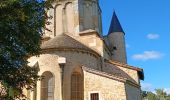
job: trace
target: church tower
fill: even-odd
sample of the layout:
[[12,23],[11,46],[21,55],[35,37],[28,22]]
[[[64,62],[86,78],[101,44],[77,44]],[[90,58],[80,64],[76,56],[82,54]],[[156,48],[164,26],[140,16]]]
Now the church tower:
[[113,60],[125,63],[127,63],[126,53],[125,42],[125,38],[124,36],[125,34],[117,17],[116,13],[114,11],[112,18],[111,25],[110,23],[110,28],[108,34],[108,39],[110,43],[110,46],[112,54],[112,58]]
[[64,33],[69,33],[69,35],[78,36],[79,36],[79,32],[80,32],[91,29],[96,31],[100,34],[102,33],[102,29],[101,14],[101,10],[99,6],[98,0],[56,0],[58,1],[54,1],[53,6],[48,12],[48,16],[52,17],[49,20],[50,24],[45,27],[51,31],[45,31],[45,35],[46,35],[52,38],[58,35],[60,35]]
[[51,31],[45,31],[45,35],[42,37],[41,52],[40,56],[33,56],[28,59],[29,65],[33,67],[37,67],[39,70],[38,75],[43,76],[43,80],[37,81],[37,86],[34,91],[30,90],[26,91],[27,97],[31,100],[141,100],[141,96],[140,81],[144,79],[143,69],[131,66],[127,64],[126,58],[125,41],[124,36],[125,34],[115,13],[113,15],[108,35],[105,37],[102,36],[101,10],[99,6],[99,0],[54,0],[52,5],[53,7],[48,10],[48,15],[51,18],[47,20],[51,23],[45,27]]

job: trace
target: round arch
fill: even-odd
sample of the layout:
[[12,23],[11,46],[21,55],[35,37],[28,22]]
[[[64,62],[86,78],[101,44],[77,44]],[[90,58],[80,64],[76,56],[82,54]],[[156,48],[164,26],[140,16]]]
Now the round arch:
[[55,83],[55,79],[53,73],[52,73],[49,71],[45,71],[42,75],[43,79],[42,77],[41,84],[41,100],[54,100],[54,93]]
[[71,78],[71,100],[83,100],[84,94],[83,90],[84,92],[84,81],[82,80],[84,80],[83,76],[83,72],[81,67],[77,67],[72,71]]

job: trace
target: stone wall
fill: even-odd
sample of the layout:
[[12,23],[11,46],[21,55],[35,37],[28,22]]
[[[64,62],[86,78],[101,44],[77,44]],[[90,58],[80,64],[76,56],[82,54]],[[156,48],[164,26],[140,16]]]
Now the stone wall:
[[[62,50],[64,51],[51,51],[47,53],[49,54],[43,54],[38,57],[33,57],[28,60],[34,64],[38,61],[38,63],[40,70],[39,75],[42,75],[45,71],[49,71],[54,74],[55,78],[55,99],[61,100],[62,87],[61,82],[61,71],[60,67],[58,63],[58,58],[61,57],[65,57],[66,59],[66,63],[64,66],[63,91],[64,89],[63,94],[64,95],[62,100],[70,100],[71,94],[71,75],[74,70],[78,67],[84,66],[87,67],[92,68],[90,69],[101,71],[101,59],[91,54],[75,51],[66,51]],[[96,92],[100,94],[100,100],[139,100],[140,94],[140,88],[137,88],[133,86],[126,84],[126,85],[122,82],[117,80],[93,73],[86,71],[84,71],[84,100],[90,100],[89,97],[90,97],[90,93],[94,93]],[[135,80],[138,80],[138,76],[137,71],[117,66],[117,67],[120,71],[120,69],[125,72]],[[40,100],[41,90],[41,83],[37,81],[37,100]],[[108,66],[108,69],[107,69],[103,69],[108,73],[113,74],[110,72],[112,72],[117,73],[116,69],[112,70],[111,66]],[[31,98],[33,98],[33,93],[30,93]],[[107,70],[111,71],[107,72]],[[114,67],[116,67],[116,66],[112,66]],[[103,73],[102,71],[101,74]]]
[[[88,31],[80,34],[84,34],[76,38],[80,41],[80,42],[84,44],[90,48],[91,48],[100,54],[103,58],[107,59],[111,59],[111,58],[108,52],[109,52],[108,49],[107,47],[106,49],[104,42],[101,38],[99,35],[98,37],[99,33],[98,33],[93,30],[87,30]],[[87,32],[89,31],[89,33]],[[94,32],[91,32],[92,31]]]
[[94,32],[89,34],[87,33],[88,34],[84,33],[85,35],[79,37],[79,41],[91,48],[98,52],[102,57],[103,53],[103,43],[101,39],[102,38],[98,38],[100,37],[96,35],[99,34]]
[[136,83],[140,84],[139,75],[138,77],[138,72],[135,70],[131,69],[118,66],[121,70],[128,74]]
[[64,1],[54,1],[53,6],[53,8],[50,8],[47,14],[50,18],[47,20],[51,23],[50,24],[45,26],[51,31],[44,30],[46,35],[51,37],[52,38],[63,33],[70,33],[70,35],[76,36],[80,35],[78,33],[85,30],[91,29],[95,30],[99,33],[102,34],[102,25],[101,16],[101,12],[100,8],[98,4],[98,0],[88,1],[90,0],[80,0],[82,1],[76,0],[66,0],[68,1],[62,0]]
[[98,0],[81,0],[79,3],[79,9],[80,21],[82,25],[82,29],[81,31],[87,30],[90,29],[96,30],[97,32],[101,34],[102,33],[101,24],[102,24],[101,21],[101,13],[100,8],[98,4]]
[[87,72],[84,72],[84,100],[90,100],[90,93],[96,92],[99,93],[100,97],[100,100],[126,100],[126,96],[124,83],[117,81],[102,76]]
[[123,63],[127,63],[126,52],[125,41],[124,37],[124,33],[120,32],[114,32],[116,33],[109,34],[108,39],[111,45],[110,46],[110,47],[112,50],[113,55],[112,56],[113,60],[118,61]]
[[[61,57],[65,57],[66,59],[66,63],[64,66],[64,72],[63,89],[63,95],[64,95],[62,100],[70,100],[71,95],[70,91],[71,87],[71,75],[74,69],[78,67],[84,66],[92,68],[97,70],[101,70],[100,63],[100,59],[99,59],[93,55],[92,54],[84,53],[76,51],[66,51],[62,50],[64,51],[58,51],[50,52],[47,54],[43,54],[38,57],[32,57],[28,60],[33,63],[31,64],[34,65],[37,61],[40,69],[39,75],[42,75],[45,71],[49,71],[54,74],[55,78],[55,85],[54,100],[61,100],[61,80],[61,71],[60,67],[58,63],[58,58]],[[40,100],[41,92],[41,81],[37,82],[37,100]],[[33,97],[33,92],[29,94],[31,94],[31,98],[34,98]],[[32,100],[34,99],[30,99]]]
[[65,57],[66,59],[66,63],[69,64],[73,65],[74,66],[83,66],[90,67],[97,70],[100,70],[101,68],[100,58],[97,57],[91,54],[79,51],[66,51],[62,50],[64,51],[56,51],[52,52],[52,54],[57,55],[61,57]]
[[[42,55],[38,56],[40,57],[32,57],[27,61],[32,62],[38,61],[39,68],[40,70],[38,74],[41,75],[45,72],[47,72],[47,71],[52,73],[55,79],[55,83],[54,81],[55,85],[54,94],[55,94],[54,96],[54,100],[61,100],[61,76],[60,71],[61,73],[60,68],[57,60],[58,58],[58,56],[49,54],[44,54]],[[37,84],[37,100],[41,100],[41,81],[38,81]],[[31,94],[31,97],[33,97],[34,93],[33,95],[33,91]],[[30,99],[33,100],[33,99],[34,98]]]
[[140,88],[135,87],[128,84],[126,84],[126,91],[127,99],[125,100],[142,100],[141,93],[141,92]]
[[78,52],[74,51],[55,51],[57,52],[52,52],[55,54],[61,57],[65,57],[66,59],[66,63],[64,67],[64,78],[63,85],[64,93],[63,100],[70,100],[71,94],[71,75],[74,70],[78,67],[84,66],[92,68],[98,70],[100,70],[100,62],[99,64],[100,59],[99,59],[94,56],[87,53]]

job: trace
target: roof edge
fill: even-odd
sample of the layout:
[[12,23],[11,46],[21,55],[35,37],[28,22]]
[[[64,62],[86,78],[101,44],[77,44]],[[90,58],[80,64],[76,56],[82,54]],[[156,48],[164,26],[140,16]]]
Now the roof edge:
[[109,78],[115,80],[125,83],[126,82],[126,78],[125,78],[118,76],[110,74],[97,70],[89,68],[82,66],[82,69],[87,72],[95,74],[101,76]]
[[128,84],[134,86],[138,88],[140,88],[140,84],[139,86],[138,84],[131,81],[126,78],[115,75],[110,74],[103,72],[102,72],[98,70],[93,69],[82,66],[82,69],[87,72],[91,73],[104,77],[111,79],[116,80],[120,82],[122,82],[126,84]]
[[123,63],[116,61],[104,59],[106,63],[107,62],[110,62],[108,63],[112,64],[122,67],[130,69],[135,70],[137,71],[140,79],[143,80],[144,80],[144,73],[142,68],[137,67],[133,66]]

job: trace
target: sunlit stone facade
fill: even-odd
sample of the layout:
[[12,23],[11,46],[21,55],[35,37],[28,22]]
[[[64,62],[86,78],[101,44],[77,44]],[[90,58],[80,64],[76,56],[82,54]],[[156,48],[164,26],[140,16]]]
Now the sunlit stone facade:
[[48,20],[51,24],[46,26],[50,31],[45,31],[43,38],[41,47],[42,49],[42,54],[38,57],[30,57],[28,61],[29,61],[31,66],[37,66],[39,69],[39,75],[41,75],[45,78],[37,82],[37,86],[34,91],[28,90],[26,94],[30,100],[141,100],[140,80],[144,78],[143,71],[142,69],[132,66],[128,65],[127,62],[125,46],[125,42],[124,38],[125,34],[122,29],[115,13],[114,12],[109,32],[107,36],[103,36],[102,32],[101,9],[100,9],[98,0],[57,0],[53,3],[53,7],[48,11],[48,15],[52,18]]

